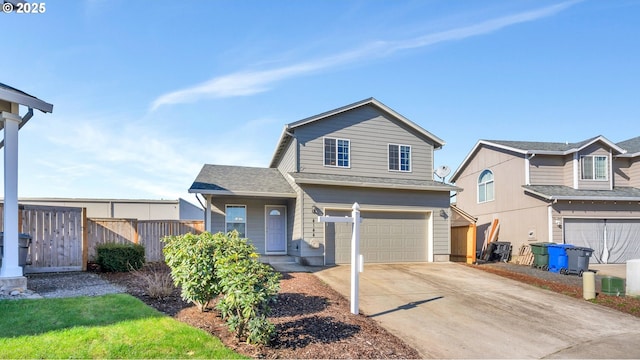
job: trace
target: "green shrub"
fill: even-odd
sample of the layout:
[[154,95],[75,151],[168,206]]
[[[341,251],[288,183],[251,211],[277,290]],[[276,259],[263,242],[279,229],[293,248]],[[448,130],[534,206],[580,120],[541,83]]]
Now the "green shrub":
[[189,234],[178,236],[169,236],[164,238],[165,246],[163,250],[166,263],[171,269],[171,275],[176,286],[180,286],[182,298],[196,304],[203,312],[213,298],[219,297],[216,306],[230,329],[236,333],[237,337],[246,339],[247,343],[268,344],[276,328],[267,319],[270,309],[269,305],[275,298],[279,289],[280,274],[276,272],[269,266],[261,263],[255,248],[248,239],[240,238],[236,230],[227,234],[219,233],[213,235],[207,232],[197,235]]
[[280,274],[276,272],[269,266],[259,262],[255,247],[246,240],[238,237],[238,233],[234,231],[228,234],[224,239],[223,246],[216,259],[216,271],[222,295],[216,307],[226,321],[231,331],[235,331],[238,339],[245,338],[247,343],[254,343],[265,344],[269,342],[276,328],[266,319],[270,312],[270,304],[274,301],[279,289]]
[[96,250],[97,254],[97,262],[103,271],[112,272],[127,272],[127,271],[140,269],[145,264],[145,250],[144,246],[137,244],[127,244],[106,243],[97,246]]
[[201,311],[205,310],[211,300],[219,294],[219,288],[215,272],[215,256],[217,244],[223,241],[224,235],[205,232],[199,235],[189,234],[177,236],[168,236],[163,239],[165,246],[163,250],[166,264],[171,268],[171,276],[175,285],[181,288],[181,297],[186,301],[195,303]]

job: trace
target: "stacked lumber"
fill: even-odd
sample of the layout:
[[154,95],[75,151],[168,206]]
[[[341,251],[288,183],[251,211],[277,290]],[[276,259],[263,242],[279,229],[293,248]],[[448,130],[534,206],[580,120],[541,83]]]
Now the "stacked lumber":
[[514,261],[515,264],[525,265],[529,266],[533,264],[534,259],[534,255],[531,250],[531,247],[527,244],[523,244],[519,249],[517,258]]

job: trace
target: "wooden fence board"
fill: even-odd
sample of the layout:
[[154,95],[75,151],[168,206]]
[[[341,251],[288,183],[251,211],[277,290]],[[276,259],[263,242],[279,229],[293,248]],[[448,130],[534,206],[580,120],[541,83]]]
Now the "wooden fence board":
[[[163,246],[161,239],[169,235],[180,235],[188,233],[200,233],[204,231],[204,221],[157,220],[149,220],[139,221],[135,219],[90,219],[86,217],[86,209],[82,208],[62,207],[31,205],[20,205],[19,224],[19,232],[31,235],[32,241],[27,261],[31,263],[24,267],[25,273],[70,271],[81,271],[86,270],[87,261],[95,261],[95,250],[98,245],[109,242],[122,243],[139,243],[145,247],[146,262],[164,261],[162,252]],[[3,225],[3,211],[0,211],[0,232]]]

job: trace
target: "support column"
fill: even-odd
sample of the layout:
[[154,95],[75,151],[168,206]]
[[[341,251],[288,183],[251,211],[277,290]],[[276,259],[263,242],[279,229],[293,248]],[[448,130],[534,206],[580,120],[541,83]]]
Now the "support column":
[[0,269],[0,278],[17,278],[23,276],[23,269],[19,266],[18,229],[18,133],[19,125],[22,119],[19,115],[7,112],[1,112],[1,118],[4,124],[4,204],[3,251],[2,266]]
[[206,204],[205,213],[205,218],[204,223],[205,227],[205,231],[211,233],[212,227],[212,217],[211,210],[212,196],[210,195],[205,195]]

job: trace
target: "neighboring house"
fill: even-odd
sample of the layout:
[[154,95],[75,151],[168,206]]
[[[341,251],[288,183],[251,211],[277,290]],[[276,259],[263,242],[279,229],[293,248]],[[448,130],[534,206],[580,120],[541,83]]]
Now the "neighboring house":
[[72,207],[79,207],[86,208],[88,218],[128,218],[140,220],[202,220],[204,211],[201,208],[181,198],[174,200],[118,199],[63,198],[19,198],[19,204],[39,205]]
[[205,212],[205,228],[212,232],[238,230],[242,236],[250,238],[261,254],[278,254],[294,256],[302,264],[319,265],[349,262],[351,225],[344,223],[318,223],[314,208],[318,208],[326,215],[350,215],[353,202],[359,203],[363,220],[361,228],[361,251],[365,262],[411,262],[448,261],[450,252],[450,231],[449,218],[450,192],[457,188],[433,180],[433,152],[445,145],[443,141],[375,99],[371,98],[292,123],[285,126],[268,168],[210,165],[205,165],[188,192],[203,195],[211,212]]
[[578,143],[565,143],[479,140],[449,180],[465,190],[456,194],[457,205],[478,219],[477,245],[481,246],[485,239],[483,232],[495,217],[500,221],[499,240],[512,242],[516,250],[520,245],[535,242],[566,243],[595,249],[590,261],[601,263],[622,263],[629,259],[640,258],[640,136],[615,144],[601,135]]

